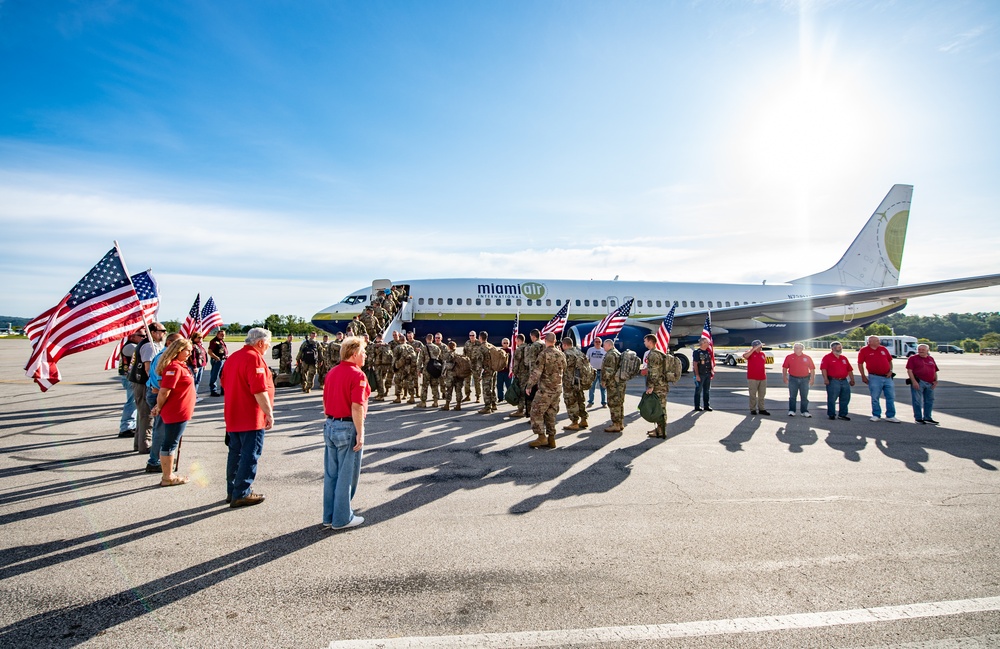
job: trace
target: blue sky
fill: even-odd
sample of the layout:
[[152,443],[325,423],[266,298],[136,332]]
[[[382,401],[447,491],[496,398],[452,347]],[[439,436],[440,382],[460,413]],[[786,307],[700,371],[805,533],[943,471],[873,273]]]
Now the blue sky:
[[[0,10],[0,313],[32,317],[54,303],[118,239],[132,273],[150,267],[160,282],[164,319],[182,318],[197,292],[214,295],[226,320],[246,323],[271,313],[310,315],[377,277],[498,276],[775,283],[825,269],[837,260],[894,182],[915,185],[902,283],[999,272],[1000,228],[1000,5],[993,2],[311,2],[1,1]],[[1000,309],[1000,290],[991,289],[912,300],[909,314]]]

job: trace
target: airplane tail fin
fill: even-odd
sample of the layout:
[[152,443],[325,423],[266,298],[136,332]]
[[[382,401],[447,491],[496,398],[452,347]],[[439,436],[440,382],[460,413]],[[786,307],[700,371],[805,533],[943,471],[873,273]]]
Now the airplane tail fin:
[[898,184],[893,186],[841,259],[832,267],[822,272],[793,280],[791,284],[837,285],[854,288],[874,288],[898,285],[913,186]]

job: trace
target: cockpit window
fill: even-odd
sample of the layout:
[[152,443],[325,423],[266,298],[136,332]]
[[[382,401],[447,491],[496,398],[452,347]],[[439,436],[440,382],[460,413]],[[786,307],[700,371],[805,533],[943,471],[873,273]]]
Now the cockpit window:
[[353,296],[349,296],[343,299],[342,303],[350,305],[358,304],[366,301],[367,297],[366,295],[355,295]]

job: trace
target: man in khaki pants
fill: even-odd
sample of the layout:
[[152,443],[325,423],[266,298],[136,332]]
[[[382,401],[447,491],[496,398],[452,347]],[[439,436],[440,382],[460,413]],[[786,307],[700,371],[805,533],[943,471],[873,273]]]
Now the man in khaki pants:
[[743,353],[743,357],[747,362],[747,378],[748,382],[750,414],[755,415],[759,414],[766,416],[770,415],[765,406],[766,384],[766,355],[762,350],[762,342],[754,339],[749,350]]

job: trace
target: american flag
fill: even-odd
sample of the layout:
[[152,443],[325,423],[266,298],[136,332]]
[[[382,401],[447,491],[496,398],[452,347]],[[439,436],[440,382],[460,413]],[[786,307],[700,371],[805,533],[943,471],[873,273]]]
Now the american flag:
[[127,274],[117,248],[113,248],[65,295],[57,305],[38,316],[25,326],[25,332],[31,343],[32,351],[25,369],[27,377],[33,379],[44,393],[61,378],[56,363],[65,356],[118,340],[141,321],[142,308],[138,295]]
[[656,348],[665,354],[669,354],[669,346],[670,336],[674,320],[676,304],[674,304],[665,318],[657,332],[656,336],[657,340],[656,344]]
[[214,301],[213,297],[210,296],[206,302],[201,314],[201,330],[204,334],[209,332],[216,327],[222,328],[223,324],[223,319]]
[[193,333],[198,333],[201,329],[200,292],[196,298],[188,314],[180,328],[181,337],[190,338]]
[[517,339],[519,332],[519,311],[516,312],[511,341],[510,356],[509,360],[508,375],[510,378],[514,378],[514,354],[518,344]]
[[[145,322],[148,323],[156,320],[159,306],[158,288],[155,279],[148,270],[132,276],[132,282],[141,303]],[[112,370],[117,368],[122,350],[128,339],[128,333],[126,336],[119,340],[105,364],[104,370]]]
[[581,348],[586,348],[590,346],[595,338],[599,336],[612,335],[618,334],[624,326],[634,302],[634,299],[629,299],[614,311],[612,312],[601,321],[586,335],[581,343]]
[[559,338],[568,322],[568,312],[570,301],[566,301],[564,305],[546,325],[542,329],[540,333],[540,339],[544,340],[547,333],[553,333]]
[[709,353],[712,363],[712,368],[714,369],[716,364],[714,352],[714,343],[711,330],[711,314],[709,310],[707,314],[701,337],[708,339],[709,345],[708,353]]

